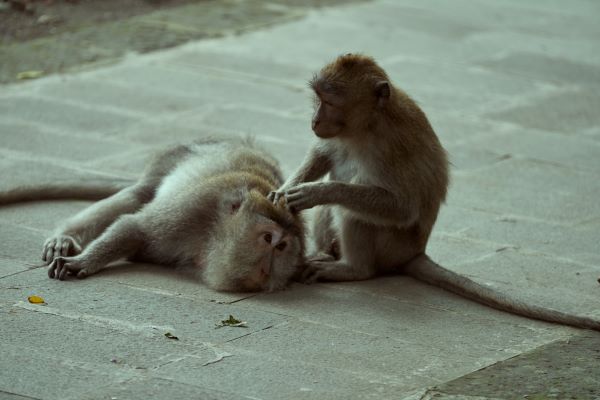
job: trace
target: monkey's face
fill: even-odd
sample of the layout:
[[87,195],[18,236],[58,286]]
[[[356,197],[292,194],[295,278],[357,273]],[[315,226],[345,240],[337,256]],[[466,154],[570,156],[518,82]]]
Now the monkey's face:
[[315,110],[312,119],[312,129],[317,136],[324,139],[338,136],[343,133],[344,128],[346,124],[343,117],[344,113],[341,104],[335,103],[332,96],[328,96],[319,92],[315,92]]
[[247,261],[247,268],[244,285],[245,290],[252,291],[266,290],[271,291],[283,289],[297,270],[297,266],[301,264],[301,256],[302,250],[300,240],[275,222],[261,216],[255,223],[247,227],[246,235],[250,240],[239,247]]
[[240,206],[224,222],[218,240],[207,259],[212,260],[203,273],[205,282],[214,289],[225,291],[271,291],[283,289],[303,264],[303,249],[302,222],[282,207],[276,207],[261,194],[251,192]]
[[230,251],[224,255],[228,261],[221,267],[228,269],[224,290],[243,291],[272,291],[282,289],[287,285],[302,263],[302,245],[299,237],[288,231],[275,222],[259,214],[248,214],[246,210],[242,208],[231,222],[228,237],[231,244]]
[[344,116],[345,114],[345,101],[341,94],[341,89],[337,86],[331,84],[326,76],[321,74],[314,77],[310,84],[314,92],[314,113],[312,119],[312,128],[315,134],[321,138],[330,138],[335,137],[343,133],[346,123]]
[[314,92],[315,110],[312,120],[312,129],[319,138],[328,138],[361,134],[371,126],[377,110],[384,106],[390,96],[391,88],[386,74],[371,58],[358,55],[348,54],[339,58],[326,66],[311,80],[310,85]]

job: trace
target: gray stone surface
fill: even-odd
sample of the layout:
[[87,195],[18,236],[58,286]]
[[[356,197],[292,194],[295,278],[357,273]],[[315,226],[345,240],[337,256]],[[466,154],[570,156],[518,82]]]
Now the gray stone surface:
[[[55,180],[129,178],[139,174],[148,155],[167,144],[209,135],[252,134],[278,157],[287,175],[299,164],[313,139],[310,129],[311,101],[306,82],[321,65],[343,52],[359,51],[376,56],[394,81],[416,98],[428,115],[453,161],[451,190],[427,250],[440,264],[522,299],[569,312],[599,317],[600,234],[600,126],[597,91],[600,77],[599,6],[595,1],[452,1],[381,0],[302,12],[302,18],[248,33],[194,42],[169,50],[128,57],[110,66],[0,87],[0,190]],[[280,293],[232,294],[213,292],[192,278],[189,272],[158,266],[121,263],[87,280],[59,282],[47,278],[45,268],[35,268],[44,239],[57,223],[88,204],[74,201],[15,205],[0,208],[0,398],[73,399],[211,398],[218,399],[340,398],[425,399],[599,398],[600,385],[594,377],[599,334],[510,316],[400,276],[338,284],[296,285]],[[214,328],[231,314],[247,322],[248,328]],[[46,306],[27,303],[31,294],[44,297]],[[540,363],[547,365],[547,373],[538,373]],[[178,336],[179,340],[167,339],[165,332]]]
[[[434,388],[430,391],[439,395],[433,398],[447,399],[457,395],[467,395],[474,394],[491,398],[558,399],[575,399],[600,398],[600,388],[597,382],[597,366],[600,361],[600,339],[598,335],[582,334],[573,337],[565,341],[560,341],[545,345],[533,351],[496,364]],[[590,343],[593,347],[590,352]]]

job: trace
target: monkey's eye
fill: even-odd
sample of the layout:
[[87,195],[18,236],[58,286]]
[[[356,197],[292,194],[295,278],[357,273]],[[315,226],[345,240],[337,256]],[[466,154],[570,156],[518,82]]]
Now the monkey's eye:
[[270,244],[272,241],[272,235],[269,233],[265,233],[267,234],[264,234],[263,238],[265,241],[266,242]]
[[282,242],[276,246],[275,247],[277,250],[282,251],[287,247],[287,243],[286,242]]

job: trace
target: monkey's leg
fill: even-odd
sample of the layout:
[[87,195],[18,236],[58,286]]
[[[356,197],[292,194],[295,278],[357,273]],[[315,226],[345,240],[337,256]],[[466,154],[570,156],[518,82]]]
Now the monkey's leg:
[[46,240],[43,247],[42,258],[48,265],[57,257],[78,255],[91,240],[96,238],[112,223],[121,215],[135,212],[140,209],[145,201],[144,193],[150,189],[139,184],[124,189],[115,194],[92,205],[65,222],[63,226],[59,228],[55,234]]
[[104,268],[109,263],[130,256],[134,255],[144,243],[144,235],[139,225],[138,220],[135,215],[124,215],[115,222],[87,247],[80,254],[70,257],[57,257],[50,264],[48,274],[50,278],[56,278],[62,280],[69,274],[76,274],[79,279],[93,274]]
[[340,259],[339,239],[333,226],[331,207],[327,206],[317,206],[315,212],[311,235],[315,247],[314,251],[315,252],[308,256],[308,261],[335,261]]
[[376,275],[375,254],[375,239],[377,236],[377,228],[355,220],[346,219],[343,224],[341,235],[341,259],[336,261],[326,261],[314,260],[308,262],[308,266],[303,275],[303,280],[308,283],[316,281],[352,281],[368,279]]

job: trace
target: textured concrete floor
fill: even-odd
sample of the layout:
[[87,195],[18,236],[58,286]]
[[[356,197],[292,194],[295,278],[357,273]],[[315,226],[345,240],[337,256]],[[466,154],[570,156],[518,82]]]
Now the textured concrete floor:
[[[53,76],[22,84],[0,86],[0,191],[26,183],[99,176],[136,177],[148,155],[167,144],[210,134],[253,134],[279,157],[286,174],[294,170],[311,142],[309,93],[305,83],[318,68],[340,53],[360,51],[375,56],[396,83],[417,98],[453,159],[452,186],[427,252],[444,266],[520,298],[565,311],[600,318],[600,252],[597,247],[600,229],[600,34],[600,5],[594,1],[407,1],[383,0],[315,11],[298,20],[251,33],[189,43],[180,47],[143,56],[132,55],[116,65],[85,72]],[[88,205],[82,201],[32,203],[0,208],[0,399],[136,399],[159,398],[271,399],[568,398],[600,398],[597,346],[599,334],[529,320],[498,312],[402,277],[389,277],[358,283],[299,285],[275,294],[237,295],[216,293],[174,271],[156,266],[121,265],[86,280],[59,282],[47,278],[45,269],[30,267],[39,262],[41,244],[56,223]],[[248,322],[248,328],[215,328],[215,324],[231,315]],[[29,295],[42,296],[48,305],[29,304]],[[178,336],[178,342],[164,337],[166,331]]]

